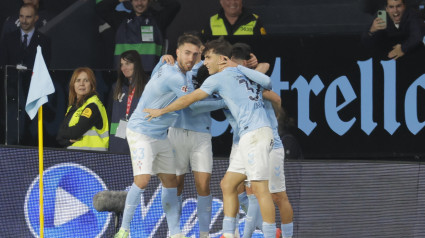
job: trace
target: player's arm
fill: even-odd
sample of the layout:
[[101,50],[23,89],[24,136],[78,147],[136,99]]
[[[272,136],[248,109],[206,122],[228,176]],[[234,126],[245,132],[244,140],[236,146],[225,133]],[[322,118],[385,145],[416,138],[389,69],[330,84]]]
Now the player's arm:
[[225,55],[223,63],[224,64],[228,67],[237,67],[246,77],[262,86],[263,88],[267,89],[271,89],[272,85],[270,77],[261,72],[258,71],[253,69],[250,69],[241,65],[238,65],[227,57]]
[[194,103],[189,106],[193,113],[192,115],[195,115],[200,113],[209,112],[221,109],[225,107],[226,105],[223,99],[209,99],[205,100],[198,101]]
[[264,74],[269,70],[270,66],[270,64],[268,63],[259,63],[255,69],[255,70],[260,72]]
[[180,97],[172,103],[166,107],[161,109],[146,109],[142,110],[147,113],[149,114],[144,118],[148,118],[150,120],[153,118],[158,117],[166,113],[175,111],[180,110],[187,107],[193,103],[201,100],[209,96],[209,94],[200,89],[197,89],[191,93]]
[[263,99],[265,99],[271,102],[275,113],[277,118],[279,118],[283,113],[283,111],[281,105],[281,97],[276,93],[270,90],[264,90],[263,93]]
[[237,67],[246,77],[255,82],[259,84],[264,88],[267,89],[271,89],[272,87],[272,85],[270,77],[256,70],[250,69],[245,67],[241,65],[238,65]]

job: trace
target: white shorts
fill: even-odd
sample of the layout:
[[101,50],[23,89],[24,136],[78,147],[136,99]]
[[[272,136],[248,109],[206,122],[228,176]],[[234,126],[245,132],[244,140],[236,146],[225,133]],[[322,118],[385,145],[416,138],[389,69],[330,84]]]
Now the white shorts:
[[276,149],[272,149],[270,153],[269,174],[270,174],[269,183],[269,187],[270,193],[276,193],[284,191],[286,191],[285,179],[284,170],[284,163],[285,153],[284,148],[280,148]]
[[168,138],[173,148],[176,161],[176,175],[181,175],[190,172],[189,165],[191,166],[192,171],[201,172],[211,173],[213,164],[212,145],[211,139],[212,137],[210,133],[198,132],[184,129],[180,128],[176,128],[170,127],[168,133]]
[[133,176],[144,174],[155,175],[159,173],[171,174],[175,174],[175,161],[172,149],[168,139],[161,140],[155,139],[145,135],[132,131],[127,128],[126,132],[126,136],[128,141],[131,154],[132,165],[133,171]]
[[240,138],[238,151],[245,165],[246,174],[249,181],[256,180],[269,180],[270,177],[269,172],[269,164],[270,154],[273,144],[273,133],[271,127],[264,127],[248,132]]
[[229,160],[229,166],[227,170],[229,172],[234,172],[242,174],[246,174],[245,165],[241,155],[239,152],[239,145],[237,144],[233,144],[232,146],[230,155]]

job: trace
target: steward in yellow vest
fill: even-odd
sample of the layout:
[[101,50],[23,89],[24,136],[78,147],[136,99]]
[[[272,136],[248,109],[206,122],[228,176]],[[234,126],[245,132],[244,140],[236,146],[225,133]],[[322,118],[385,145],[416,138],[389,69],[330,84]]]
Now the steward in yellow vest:
[[210,39],[214,36],[244,35],[251,35],[255,36],[262,35],[267,35],[262,23],[257,15],[242,7],[242,12],[235,23],[232,26],[227,19],[224,14],[224,10],[221,8],[218,14],[216,14],[210,17],[208,26],[203,29],[202,33],[205,39]]
[[[81,106],[77,108],[76,106],[69,106],[65,115],[64,121],[60,129],[57,137],[58,141],[61,145],[65,145],[69,149],[93,150],[100,151],[108,151],[109,140],[108,121],[106,110],[102,103],[96,95],[93,95]],[[70,141],[76,141],[69,145]]]

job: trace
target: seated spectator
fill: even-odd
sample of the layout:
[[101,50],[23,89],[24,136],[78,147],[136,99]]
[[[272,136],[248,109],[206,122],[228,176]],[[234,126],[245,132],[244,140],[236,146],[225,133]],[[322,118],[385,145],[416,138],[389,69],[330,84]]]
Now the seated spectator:
[[118,74],[117,82],[113,85],[112,98],[111,96],[112,102],[108,105],[112,107],[110,134],[110,144],[109,151],[129,154],[129,149],[126,137],[126,125],[129,119],[137,105],[142,94],[145,86],[148,80],[147,76],[144,71],[138,52],[134,50],[130,50],[121,54],[120,59],[121,63],[119,69],[117,70]]
[[96,87],[96,80],[93,71],[89,68],[84,67],[75,69],[69,85],[69,103],[65,118],[59,130],[57,137],[59,144],[70,149],[96,150],[101,151],[107,151],[108,149],[109,140],[108,121],[106,111],[102,103],[97,96]]
[[40,45],[42,49],[42,53],[47,66],[49,66],[50,60],[50,42],[47,37],[35,29],[35,25],[38,20],[38,15],[36,7],[31,4],[24,4],[20,9],[19,21],[20,23],[20,28],[5,35],[0,44],[0,65],[22,65],[28,68],[32,68],[34,64],[37,47]]
[[417,11],[411,8],[406,7],[404,0],[387,0],[385,9],[387,13],[386,22],[382,19],[378,17],[374,19],[368,31],[364,32],[362,36],[362,44],[369,49],[377,50],[379,52],[383,51],[386,56],[391,59],[397,59],[412,51],[424,46],[422,41],[425,34],[425,27],[424,22]]
[[[46,11],[41,7],[40,6],[40,2],[43,0],[23,0],[23,4],[32,4],[36,7],[38,14],[39,18],[35,25],[36,30],[37,29],[41,27],[46,25],[48,20],[48,16],[47,11]],[[17,15],[8,16],[3,24],[2,33],[1,31],[0,39],[4,37],[7,33],[12,32],[20,28],[19,14],[15,14]]]
[[121,53],[132,49],[138,52],[142,59],[143,68],[148,72],[151,72],[162,54],[165,44],[165,32],[167,27],[176,16],[180,8],[180,4],[175,0],[160,0],[158,1],[162,8],[159,12],[150,6],[152,0],[131,0],[133,10],[129,13],[125,11],[117,11],[116,6],[125,0],[103,0],[96,5],[97,11],[101,18],[114,28],[116,31],[115,43],[114,64],[119,65]]
[[218,13],[210,17],[208,25],[202,30],[202,32],[204,39],[208,40],[215,36],[242,35],[266,35],[266,32],[260,19],[259,20],[259,16],[253,13],[249,10],[243,7],[242,0],[220,0],[221,7]]

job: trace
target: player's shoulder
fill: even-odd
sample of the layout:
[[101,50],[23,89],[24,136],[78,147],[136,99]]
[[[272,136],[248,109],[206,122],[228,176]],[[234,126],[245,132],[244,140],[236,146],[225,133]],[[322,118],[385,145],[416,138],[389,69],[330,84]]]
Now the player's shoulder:
[[161,67],[161,68],[167,76],[181,77],[183,76],[181,72],[177,66],[175,65],[166,64]]
[[163,64],[155,74],[156,77],[160,78],[164,78],[168,79],[173,78],[177,78],[182,77],[182,74],[181,74],[176,66],[167,64]]

